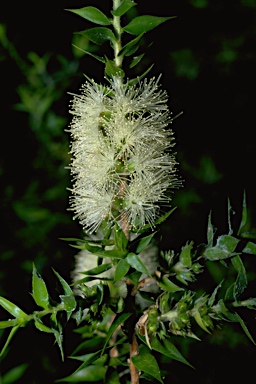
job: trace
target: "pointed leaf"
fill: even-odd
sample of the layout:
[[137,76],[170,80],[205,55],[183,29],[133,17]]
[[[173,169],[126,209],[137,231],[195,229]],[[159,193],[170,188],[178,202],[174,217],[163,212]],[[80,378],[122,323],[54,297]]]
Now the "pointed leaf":
[[237,297],[241,295],[245,289],[247,285],[247,276],[245,268],[241,259],[239,255],[236,256],[231,259],[231,261],[233,266],[238,273],[238,274],[234,287],[234,292],[233,290],[234,298],[236,301]]
[[53,269],[53,271],[59,280],[61,284],[64,291],[65,295],[74,295],[74,294],[68,283]]
[[128,272],[130,268],[130,264],[128,262],[126,258],[122,259],[121,259],[118,263],[115,270],[114,281],[115,283],[121,280]]
[[228,198],[228,223],[229,231],[228,235],[232,235],[233,232],[231,224],[231,215],[233,212],[230,204],[230,200]]
[[150,243],[152,239],[156,233],[157,232],[154,232],[149,235],[144,237],[139,240],[139,243],[136,249],[136,253],[138,253],[138,254],[142,252]]
[[113,267],[112,263],[106,263],[102,264],[90,270],[86,271],[80,272],[81,274],[90,275],[97,275],[102,273],[112,268]]
[[128,319],[132,314],[133,313],[121,313],[121,314],[116,316],[110,327],[107,335],[106,340],[102,349],[101,356],[104,354],[106,348],[109,341],[116,329]]
[[[136,84],[140,82],[150,71],[153,67],[154,64],[152,64],[142,75],[138,76],[134,79],[132,79],[128,81],[128,85],[131,86]],[[159,218],[155,223],[156,225],[159,224],[167,218],[176,208],[174,208],[169,212],[168,216],[166,216],[167,214],[164,215]],[[151,226],[148,224],[147,223],[144,227],[137,231],[136,229],[136,233],[142,233],[148,230],[149,229],[151,229]]]
[[225,250],[221,249],[217,247],[210,247],[212,248],[208,248],[204,251],[203,256],[207,259],[211,261],[214,261],[226,259],[231,257],[235,255]]
[[143,35],[144,34],[141,34],[134,39],[127,43],[122,49],[119,54],[119,56],[130,56],[135,53],[138,48],[139,45],[138,44]]
[[167,276],[163,276],[158,282],[158,285],[163,289],[169,292],[173,293],[175,292],[184,290],[184,289],[178,286],[170,280],[169,280]]
[[104,58],[94,54],[89,51],[86,51],[79,47],[74,44],[73,45],[74,47],[83,52],[86,54],[90,55],[91,56],[99,61],[103,63],[105,63],[105,59]]
[[123,231],[116,223],[116,227],[114,233],[114,243],[117,248],[123,251],[125,251],[127,247],[128,243],[128,240]]
[[237,320],[240,324],[247,337],[249,338],[254,345],[256,345],[256,344],[247,327],[241,317],[236,313],[237,317]]
[[48,333],[52,333],[52,329],[51,329],[45,325],[40,321],[39,320],[35,320],[34,323],[36,328],[41,331],[44,332]]
[[140,371],[142,371],[152,376],[157,379],[160,383],[164,384],[162,380],[161,375],[160,369],[157,362],[155,358],[147,347],[143,345],[142,344],[138,355],[133,356],[131,359],[136,368]]
[[240,235],[241,237],[244,227],[246,226],[247,220],[247,212],[246,197],[245,192],[243,196],[242,212],[242,216],[240,225],[237,233],[239,237]]
[[73,311],[75,310],[76,306],[76,301],[74,297],[74,295],[61,295],[59,296],[62,302],[67,313],[67,315],[68,319],[69,319]]
[[218,290],[221,288],[223,281],[223,279],[214,290],[208,301],[208,306],[211,307],[212,307],[215,301]]
[[2,297],[0,297],[0,306],[1,306],[8,312],[16,318],[17,318],[21,320],[26,320],[27,316],[28,315],[24,312],[17,306],[8,300]]
[[144,56],[144,53],[140,55],[135,57],[134,57],[130,65],[129,64],[129,68],[133,68],[134,67],[141,61]]
[[130,0],[123,0],[116,10],[111,11],[111,13],[115,16],[119,16],[119,17],[123,15],[130,9],[136,5],[136,3],[134,1]]
[[256,244],[249,241],[248,243],[247,241],[247,243],[243,250],[243,253],[251,254],[256,255]]
[[52,333],[54,334],[55,338],[60,350],[61,354],[62,361],[64,361],[64,355],[62,343],[63,336],[62,338],[62,333],[57,330],[52,328]]
[[33,264],[32,283],[32,295],[37,305],[45,309],[49,308],[49,296],[47,288],[45,283],[41,276],[37,271],[34,265]]
[[115,39],[115,37],[113,33],[109,28],[103,27],[97,27],[89,29],[79,32],[77,33],[87,37],[89,40],[98,45],[102,45],[104,42],[109,41],[114,41]]
[[123,28],[124,31],[131,34],[138,35],[149,31],[155,28],[162,23],[175,17],[161,17],[146,15],[142,15],[144,16],[139,16],[134,18],[130,23]]
[[104,25],[109,25],[111,24],[111,20],[103,13],[98,9],[92,6],[88,6],[80,9],[68,9],[66,10],[74,13],[80,16],[85,19],[97,24]]
[[153,350],[155,350],[163,355],[167,356],[173,359],[189,366],[192,368],[194,368],[182,355],[175,346],[171,342],[168,338],[166,338],[162,341],[160,341],[157,337],[153,337],[151,341],[151,346]]
[[213,241],[214,233],[213,226],[211,222],[211,211],[208,217],[207,235],[208,247],[212,247],[213,245]]
[[226,251],[231,253],[234,252],[236,247],[239,242],[239,240],[232,236],[228,235],[222,235],[218,237],[216,246]]
[[124,71],[120,68],[116,67],[114,61],[110,60],[106,57],[105,58],[106,65],[105,68],[105,72],[108,77],[112,78],[113,76],[124,77]]
[[137,271],[134,272],[128,275],[126,275],[126,278],[129,279],[136,288],[138,287],[139,280],[141,277],[142,273]]
[[20,325],[15,325],[17,326],[14,326],[10,332],[6,342],[5,343],[0,353],[0,357],[2,357],[11,340],[17,331],[19,329]]
[[192,266],[191,255],[191,250],[193,247],[193,241],[192,241],[183,246],[179,257],[179,261],[185,266],[189,268]]
[[54,381],[57,382],[78,383],[86,383],[103,382],[104,380],[107,369],[107,367],[94,366],[92,365],[77,371],[76,371],[70,375],[61,379]]
[[133,253],[129,253],[127,257],[127,260],[130,265],[137,271],[141,272],[147,275],[147,276],[151,276],[146,267],[140,259],[139,256]]
[[12,384],[18,381],[23,375],[27,368],[28,368],[29,364],[24,363],[24,364],[19,365],[12,368],[0,378],[2,379],[1,384]]

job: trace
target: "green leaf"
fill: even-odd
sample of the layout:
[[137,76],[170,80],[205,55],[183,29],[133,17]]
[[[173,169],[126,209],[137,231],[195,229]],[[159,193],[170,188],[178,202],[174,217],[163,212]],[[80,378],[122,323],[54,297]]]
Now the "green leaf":
[[126,275],[127,279],[129,279],[136,288],[138,287],[139,280],[142,274],[141,272],[136,271],[128,275]]
[[124,31],[131,34],[135,35],[139,35],[143,33],[147,32],[155,28],[159,25],[166,21],[171,19],[175,17],[159,17],[155,16],[143,15],[144,16],[139,16],[134,18],[130,23],[123,28]]
[[174,292],[185,290],[184,289],[176,285],[176,284],[169,280],[167,276],[162,276],[158,282],[158,285],[163,289],[169,292],[175,293]]
[[60,282],[64,291],[65,295],[74,295],[74,294],[71,288],[67,282],[53,269],[54,274],[56,275]]
[[192,368],[194,368],[182,355],[174,345],[168,338],[166,338],[162,341],[159,340],[158,337],[154,337],[151,341],[151,345],[152,349],[156,351],[161,353],[161,354],[169,357],[173,359],[189,366]]
[[0,357],[2,357],[4,355],[5,351],[9,344],[11,340],[17,331],[19,329],[20,325],[15,325],[17,326],[14,326],[10,332],[6,342],[5,343],[0,353]]
[[111,11],[112,15],[116,16],[120,16],[119,17],[123,15],[130,9],[136,5],[138,4],[131,0],[123,0],[119,6],[116,10]]
[[247,213],[246,196],[244,191],[243,199],[242,212],[242,216],[240,225],[237,233],[239,235],[237,236],[242,236],[242,232],[245,226],[246,226],[247,220]]
[[236,313],[237,319],[237,320],[240,324],[243,330],[247,336],[254,345],[256,345],[256,344],[247,327],[241,317]]
[[221,288],[223,281],[223,279],[214,290],[208,301],[208,306],[211,307],[212,307],[215,301],[218,290]]
[[239,295],[240,296],[245,289],[247,285],[247,276],[245,268],[241,259],[239,255],[236,256],[231,259],[231,261],[233,266],[238,273],[238,275],[235,283],[233,293],[235,301]]
[[161,383],[164,384],[162,380],[161,375],[160,369],[156,360],[149,350],[145,345],[141,345],[139,352],[139,354],[132,357],[131,359],[136,368],[140,371],[142,371],[152,376],[156,379]]
[[84,383],[103,382],[104,380],[107,369],[107,367],[95,366],[92,365],[75,372],[68,376],[58,380],[55,381],[58,382],[79,383]]
[[17,318],[22,321],[23,320],[25,321],[28,315],[24,312],[17,306],[8,300],[2,297],[0,297],[0,305],[8,312],[16,318]]
[[88,241],[84,239],[74,238],[59,238],[59,240],[61,240],[69,242],[86,242]]
[[49,308],[49,296],[47,288],[45,283],[41,276],[37,271],[34,265],[33,264],[32,281],[32,295],[37,305],[45,309]]
[[236,247],[239,242],[239,240],[232,236],[228,235],[223,235],[218,237],[216,246],[226,251],[231,253],[234,252],[234,251]]
[[76,306],[76,301],[73,294],[71,295],[61,295],[59,296],[62,302],[67,313],[67,317],[69,321],[69,319],[73,311],[75,310]]
[[122,258],[127,254],[127,250],[117,250],[119,249],[104,250],[100,247],[94,246],[90,246],[87,242],[83,247],[83,249],[86,249],[91,253],[95,255],[100,257],[117,258]]
[[34,323],[36,328],[41,331],[44,332],[48,333],[52,333],[52,329],[48,327],[41,322],[41,320],[35,320]]
[[89,51],[86,51],[79,47],[74,44],[72,44],[74,47],[83,52],[86,54],[90,55],[91,56],[97,60],[103,63],[105,63],[105,59],[104,58],[94,54]]
[[138,48],[139,45],[138,44],[143,35],[144,34],[141,34],[134,39],[127,43],[122,49],[119,54],[119,56],[130,56],[135,53]]
[[2,379],[1,384],[12,384],[18,381],[23,375],[27,368],[30,365],[25,363],[14,367],[2,376],[1,381]]
[[90,21],[96,24],[103,25],[109,25],[112,23],[110,19],[103,13],[98,9],[92,6],[88,6],[83,8],[77,9],[68,9],[66,10],[74,13],[89,21]]
[[114,281],[115,283],[121,280],[128,272],[130,268],[130,264],[128,262],[126,258],[124,258],[119,261],[116,267],[114,277]]
[[[142,75],[138,76],[134,79],[132,79],[128,81],[128,85],[131,86],[136,84],[140,82],[150,71],[153,67],[154,64],[152,64]],[[168,215],[168,216],[166,216],[167,214],[164,215],[159,218],[158,219],[155,223],[155,225],[159,224],[163,221],[172,213],[176,207],[170,211]],[[136,229],[136,233],[142,233],[146,231],[151,228],[150,224],[148,224],[144,226],[139,230],[137,231]]]
[[188,241],[184,247],[183,246],[179,257],[179,261],[185,266],[189,268],[192,266],[191,255],[191,250],[193,247],[193,242],[192,240],[189,244]]
[[208,217],[207,235],[208,247],[212,247],[213,245],[213,241],[214,233],[213,226],[211,222],[211,211]]
[[205,324],[199,312],[198,311],[194,311],[194,312],[193,316],[199,326],[206,332],[210,334],[211,334],[211,333]]
[[230,204],[230,200],[228,198],[228,223],[229,231],[228,235],[232,235],[233,232],[231,224],[231,216],[232,212],[233,212]]
[[128,240],[123,231],[116,223],[114,234],[114,243],[116,247],[117,248],[123,251],[127,251],[126,250],[128,244]]
[[146,267],[140,259],[139,256],[133,253],[129,253],[127,257],[127,260],[128,262],[135,270],[145,274],[148,276],[151,276]]
[[62,343],[63,337],[62,338],[62,333],[57,330],[52,328],[52,333],[54,334],[55,338],[56,341],[59,347],[61,354],[62,361],[64,361],[64,355]]
[[121,313],[121,314],[116,316],[110,327],[107,335],[106,340],[103,347],[101,352],[101,356],[104,354],[106,347],[109,341],[116,329],[128,319],[132,314],[133,313]]
[[112,268],[113,267],[112,263],[106,263],[102,264],[90,270],[83,272],[79,272],[86,275],[97,275],[106,271]]
[[108,77],[112,78],[113,76],[120,77],[124,78],[124,71],[120,68],[116,67],[114,61],[110,60],[106,57],[105,58],[106,65],[105,68],[105,73]]
[[144,53],[140,55],[135,57],[134,57],[130,65],[129,64],[129,68],[133,68],[134,67],[141,61],[144,56]]
[[103,27],[97,27],[89,29],[79,32],[77,33],[87,37],[89,40],[98,45],[102,45],[104,42],[109,41],[114,41],[115,39],[115,37],[113,33],[109,28]]
[[150,243],[152,239],[156,233],[157,232],[155,232],[151,233],[151,234],[140,239],[138,245],[136,249],[136,253],[138,253],[138,254],[142,252]]
[[203,256],[207,259],[211,261],[214,261],[226,259],[231,257],[235,255],[231,253],[226,250],[221,249],[217,247],[211,247],[209,248],[208,248],[204,251]]
[[242,252],[244,253],[256,255],[256,244],[252,242],[249,241],[249,243],[248,241]]

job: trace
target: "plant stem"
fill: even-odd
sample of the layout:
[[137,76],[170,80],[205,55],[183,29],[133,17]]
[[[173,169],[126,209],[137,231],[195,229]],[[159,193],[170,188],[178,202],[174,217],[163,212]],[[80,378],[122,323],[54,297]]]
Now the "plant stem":
[[[120,53],[122,48],[122,44],[121,39],[122,32],[120,16],[113,16],[113,26],[115,34],[116,39],[113,44],[114,52],[114,61],[117,68],[121,68],[122,66],[123,57]],[[132,339],[130,346],[130,355],[129,364],[130,368],[131,384],[139,384],[139,374],[137,369],[132,361],[132,357],[138,354],[138,346],[136,338],[135,330],[133,330]],[[130,235],[129,232],[129,224],[125,215],[122,215],[121,220],[121,226],[124,233],[129,242]],[[113,10],[115,10],[120,6],[121,0],[113,0]],[[124,181],[120,186],[120,194],[123,195],[126,186]],[[132,292],[132,290],[129,291]],[[134,295],[133,298],[134,301]]]
[[[122,64],[123,58],[122,56],[119,56],[119,54],[122,48],[121,40],[122,30],[120,20],[120,16],[113,16],[113,27],[115,32],[116,40],[115,40],[113,45],[114,51],[114,60],[116,67],[121,68]],[[121,0],[113,0],[113,10],[116,10],[119,6],[121,2]]]

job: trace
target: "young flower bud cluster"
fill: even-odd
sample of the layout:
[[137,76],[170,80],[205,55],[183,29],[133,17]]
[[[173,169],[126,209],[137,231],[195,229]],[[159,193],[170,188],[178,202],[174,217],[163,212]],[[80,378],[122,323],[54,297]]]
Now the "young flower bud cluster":
[[170,150],[173,145],[173,133],[167,126],[172,120],[168,109],[166,92],[158,89],[159,78],[144,81],[132,86],[124,82],[118,77],[113,77],[108,86],[100,85],[89,81],[83,86],[81,95],[75,95],[71,107],[72,120],[70,130],[72,140],[71,149],[72,158],[71,163],[71,172],[74,176],[71,200],[71,208],[75,213],[74,219],[78,218],[86,231],[91,233],[98,230],[103,220],[110,222],[116,221],[122,225],[124,220],[130,229],[136,231],[148,223],[153,227],[158,216],[161,203],[170,206],[170,190],[179,185],[175,172],[176,161]]

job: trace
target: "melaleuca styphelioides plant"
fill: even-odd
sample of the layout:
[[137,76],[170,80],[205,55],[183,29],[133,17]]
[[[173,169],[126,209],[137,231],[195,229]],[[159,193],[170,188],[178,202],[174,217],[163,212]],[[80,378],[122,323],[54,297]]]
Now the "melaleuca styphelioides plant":
[[[167,94],[161,87],[161,77],[149,77],[151,69],[129,80],[123,68],[123,61],[132,70],[144,56],[139,53],[142,36],[172,17],[138,16],[122,25],[123,20],[129,19],[129,10],[137,4],[130,0],[114,0],[111,12],[107,16],[94,6],[69,11],[98,26],[80,32],[88,39],[99,45],[108,42],[113,50],[113,57],[103,57],[87,52],[102,63],[103,73],[101,83],[87,77],[80,90],[71,97],[70,111],[71,119],[68,131],[70,135],[70,170],[72,181],[70,192],[70,209],[84,230],[84,239],[67,239],[79,252],[75,257],[75,266],[71,274],[72,283],[68,284],[59,274],[54,271],[63,290],[58,303],[50,298],[46,285],[34,266],[32,278],[32,296],[39,309],[28,315],[8,299],[1,297],[0,304],[13,318],[0,322],[0,328],[10,327],[11,331],[1,351],[2,356],[16,331],[31,322],[42,332],[53,334],[64,358],[62,343],[62,312],[66,312],[66,319],[75,323],[83,340],[71,357],[78,360],[78,370],[62,380],[70,382],[138,383],[142,380],[165,382],[161,362],[161,356],[191,365],[173,344],[176,335],[199,340],[200,330],[210,333],[224,321],[240,323],[243,330],[254,344],[252,337],[239,313],[239,307],[256,308],[256,298],[245,298],[247,276],[242,254],[256,254],[256,244],[250,240],[246,240],[246,228],[247,210],[244,196],[240,226],[234,231],[231,220],[231,208],[228,201],[228,234],[216,236],[209,214],[205,245],[196,246],[189,240],[178,253],[159,250],[154,236],[162,222],[168,218],[174,210],[171,206],[172,191],[182,185],[176,171],[177,165],[173,151],[174,141],[171,125],[173,118],[169,110]],[[232,274],[233,280],[223,278],[209,293],[200,284],[200,277],[211,262],[218,263]],[[130,38],[123,47],[122,40],[125,34]]]

